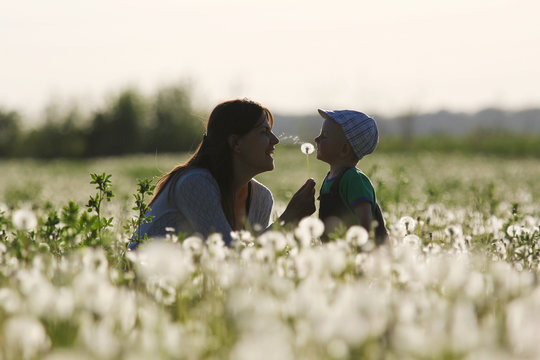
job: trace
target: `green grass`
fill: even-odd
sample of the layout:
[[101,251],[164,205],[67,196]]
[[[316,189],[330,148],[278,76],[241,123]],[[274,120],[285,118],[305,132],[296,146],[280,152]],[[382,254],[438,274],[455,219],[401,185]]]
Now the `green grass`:
[[396,137],[382,138],[377,151],[382,153],[411,152],[424,152],[428,151],[444,153],[471,154],[469,155],[482,154],[488,156],[511,158],[528,157],[540,158],[540,136],[536,134],[526,135],[521,135],[509,133],[478,132],[465,136],[456,137],[448,135],[426,136],[416,136],[409,139],[404,139]]
[[[369,176],[375,187],[379,200],[385,208],[395,208],[402,214],[413,209],[420,210],[433,203],[441,203],[449,207],[472,207],[484,213],[494,213],[502,210],[497,204],[506,203],[534,204],[540,201],[540,168],[534,158],[519,159],[489,155],[431,152],[390,153],[377,151],[359,162],[357,166]],[[141,155],[96,159],[80,161],[58,160],[46,162],[31,160],[0,160],[0,201],[12,207],[22,203],[40,204],[47,202],[58,205],[65,205],[71,199],[81,204],[86,202],[93,189],[89,183],[90,173],[107,173],[112,175],[113,190],[121,206],[129,208],[139,178],[148,178],[157,181],[161,175],[188,158],[188,153],[175,154]],[[299,146],[278,145],[275,155],[275,170],[255,176],[272,191],[277,204],[283,206],[307,179],[306,156],[301,153]],[[328,165],[320,161],[313,154],[309,156],[311,177],[315,179],[318,188],[328,170]]]

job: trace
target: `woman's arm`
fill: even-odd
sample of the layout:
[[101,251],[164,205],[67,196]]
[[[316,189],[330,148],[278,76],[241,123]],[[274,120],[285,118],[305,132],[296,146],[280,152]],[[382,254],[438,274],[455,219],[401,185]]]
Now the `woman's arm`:
[[[273,204],[273,197],[271,191],[253,178],[253,195],[251,207],[249,214],[249,218],[251,225],[257,224],[262,226],[262,232],[272,229],[273,224],[269,225]],[[294,222],[312,214],[315,210],[314,193],[315,182],[310,179],[300,188],[290,201],[288,206],[278,221],[283,222]]]

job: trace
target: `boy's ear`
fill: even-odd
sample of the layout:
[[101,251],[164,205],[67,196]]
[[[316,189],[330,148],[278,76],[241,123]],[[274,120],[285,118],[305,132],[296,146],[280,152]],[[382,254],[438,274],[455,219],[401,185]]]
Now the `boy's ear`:
[[341,152],[344,157],[348,157],[349,156],[353,153],[353,149],[352,148],[348,142],[345,142],[343,145],[342,150]]
[[227,139],[227,141],[230,147],[233,152],[238,152],[240,151],[238,139],[239,141],[239,139],[238,135],[232,134]]

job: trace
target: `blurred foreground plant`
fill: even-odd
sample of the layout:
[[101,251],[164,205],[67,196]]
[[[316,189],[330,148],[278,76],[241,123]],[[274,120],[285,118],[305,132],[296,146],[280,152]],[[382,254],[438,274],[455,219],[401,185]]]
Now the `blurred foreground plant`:
[[[128,224],[124,228],[129,235],[133,234],[133,240],[139,242],[142,240],[147,240],[147,235],[141,236],[140,224],[141,225],[146,222],[151,222],[152,218],[153,217],[145,215],[152,209],[146,202],[146,196],[152,196],[155,186],[151,184],[151,179],[139,179],[138,182],[137,192],[133,195],[135,199],[135,207],[131,208],[137,212],[137,216],[129,220]],[[134,234],[133,233],[134,231],[138,231]]]

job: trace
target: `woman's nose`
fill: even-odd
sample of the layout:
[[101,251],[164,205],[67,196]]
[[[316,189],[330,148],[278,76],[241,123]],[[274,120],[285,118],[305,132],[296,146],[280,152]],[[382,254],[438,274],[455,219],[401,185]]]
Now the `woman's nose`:
[[274,144],[274,145],[279,143],[279,139],[276,137],[274,133],[272,133],[272,144]]

